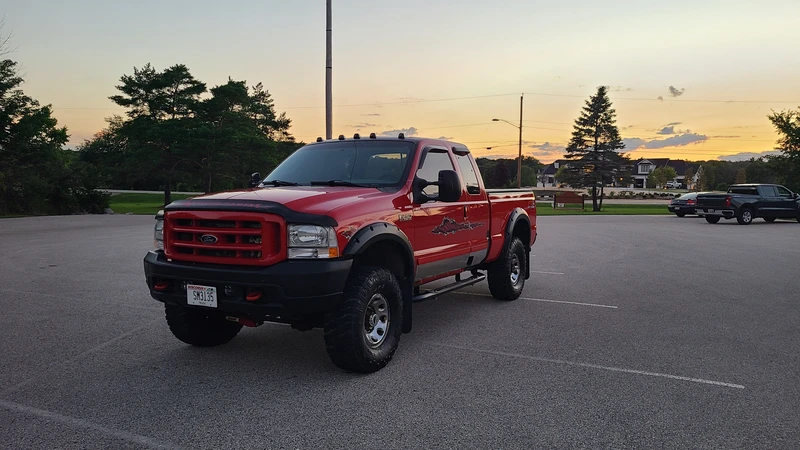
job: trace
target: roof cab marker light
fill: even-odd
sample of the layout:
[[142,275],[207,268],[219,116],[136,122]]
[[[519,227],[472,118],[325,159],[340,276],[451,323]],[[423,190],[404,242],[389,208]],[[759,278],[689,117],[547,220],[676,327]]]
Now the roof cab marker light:
[[316,142],[321,142],[323,141],[322,137],[317,137]]
[[373,133],[370,133],[369,138],[372,139],[376,139],[376,135],[373,131]]
[[338,139],[341,140],[345,140],[345,139],[344,135],[339,135]]
[[355,139],[360,139],[360,137],[359,133],[355,133],[353,137]]
[[405,137],[404,133],[399,133],[398,138],[399,139],[405,139]]

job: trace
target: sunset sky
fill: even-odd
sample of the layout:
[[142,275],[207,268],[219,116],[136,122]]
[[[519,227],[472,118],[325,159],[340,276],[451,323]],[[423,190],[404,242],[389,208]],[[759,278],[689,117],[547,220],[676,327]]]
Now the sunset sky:
[[[490,121],[494,117],[519,122],[519,94],[524,92],[524,153],[548,162],[561,156],[583,102],[601,85],[610,86],[618,124],[632,157],[669,157],[695,160],[752,156],[773,149],[776,137],[766,114],[800,107],[800,2],[796,0],[754,0],[643,2],[639,0],[493,1],[460,0],[353,1],[333,0],[334,134],[406,131],[406,135],[450,138],[467,144],[477,156],[516,156],[518,131],[506,123]],[[108,100],[120,77],[149,62],[159,70],[181,62],[211,88],[232,78],[253,85],[261,81],[274,97],[277,111],[286,111],[293,122],[291,132],[299,140],[310,141],[324,134],[325,1],[319,0],[140,1],[87,1],[3,0],[0,13],[5,15],[4,33],[13,33],[11,58],[19,62],[26,93],[53,107],[60,123],[67,126],[74,146],[104,127],[104,117],[124,113]]]

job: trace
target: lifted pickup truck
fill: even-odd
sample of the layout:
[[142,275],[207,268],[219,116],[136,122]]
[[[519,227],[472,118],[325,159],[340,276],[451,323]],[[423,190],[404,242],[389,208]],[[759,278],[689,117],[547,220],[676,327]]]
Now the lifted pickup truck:
[[717,224],[722,217],[728,220],[736,218],[739,224],[746,225],[750,224],[754,219],[759,217],[768,222],[774,222],[777,218],[796,219],[800,223],[800,197],[783,186],[770,184],[738,184],[730,186],[727,193],[704,193],[697,195],[696,212],[704,216],[708,223]]
[[[215,346],[231,341],[244,326],[258,326],[265,322],[287,323],[300,330],[323,328],[327,352],[337,367],[356,372],[375,372],[387,364],[397,349],[401,334],[411,332],[413,303],[487,280],[494,298],[511,302],[519,297],[530,274],[530,250],[537,237],[535,196],[531,189],[486,190],[476,162],[466,146],[445,140],[414,138],[378,138],[373,134],[366,138],[318,140],[297,150],[263,179],[256,173],[249,189],[218,193],[172,202],[156,215],[155,248],[144,257],[144,270],[151,297],[164,303],[168,327],[179,340],[196,346]],[[452,276],[452,284],[424,290],[426,284]]]

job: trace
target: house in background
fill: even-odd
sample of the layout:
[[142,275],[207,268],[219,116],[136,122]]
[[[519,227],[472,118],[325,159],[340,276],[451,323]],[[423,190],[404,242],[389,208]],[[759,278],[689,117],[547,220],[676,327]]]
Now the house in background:
[[642,188],[646,187],[646,180],[650,173],[657,168],[667,166],[673,168],[677,175],[674,180],[680,182],[683,187],[687,186],[685,174],[690,167],[696,173],[692,180],[688,180],[691,184],[695,183],[697,179],[698,165],[689,163],[684,160],[673,160],[669,158],[642,158],[633,162],[631,172],[633,183],[628,187],[633,188]]
[[559,183],[555,179],[555,175],[559,168],[568,162],[568,160],[561,159],[557,160],[541,169],[537,176],[537,187],[557,187]]

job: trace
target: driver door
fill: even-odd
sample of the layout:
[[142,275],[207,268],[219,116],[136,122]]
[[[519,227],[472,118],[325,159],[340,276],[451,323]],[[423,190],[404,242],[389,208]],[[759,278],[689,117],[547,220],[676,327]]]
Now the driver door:
[[[443,202],[436,200],[429,201],[420,205],[414,204],[413,221],[415,242],[414,251],[417,267],[416,281],[427,280],[448,272],[465,268],[470,254],[470,241],[471,235],[465,225],[466,220],[465,205],[463,201],[455,202]],[[431,182],[437,181],[440,170],[455,170],[452,154],[449,149],[441,147],[429,147],[424,150],[420,160],[420,164],[416,174],[418,178]],[[429,198],[438,195],[438,186],[428,186],[422,190]]]

